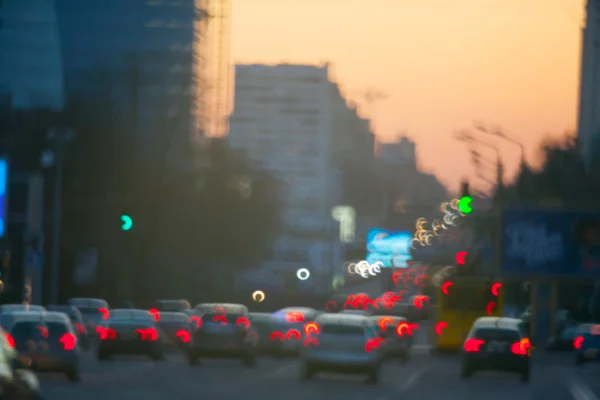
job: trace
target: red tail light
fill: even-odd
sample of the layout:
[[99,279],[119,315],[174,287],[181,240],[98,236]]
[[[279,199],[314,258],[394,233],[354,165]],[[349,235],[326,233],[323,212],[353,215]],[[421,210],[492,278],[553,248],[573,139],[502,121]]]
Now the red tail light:
[[300,312],[288,312],[285,318],[288,323],[300,323],[304,322],[304,315]]
[[236,326],[241,327],[242,327],[246,330],[250,329],[250,321],[245,317],[238,317],[236,321]]
[[573,341],[573,345],[575,349],[581,349],[583,345],[584,341],[584,337],[582,336],[577,336]]
[[310,337],[306,337],[303,344],[305,348],[316,347],[320,344],[319,343],[317,339],[315,337],[309,336]]
[[137,333],[142,341],[156,341],[158,338],[158,333],[156,329],[152,328],[147,328],[143,329],[136,329],[135,333]]
[[152,315],[155,322],[158,322],[160,319],[160,313],[158,309],[154,308],[148,310],[148,314]]
[[272,332],[270,336],[270,340],[273,341],[277,341],[275,340],[282,341],[284,340],[284,336],[282,332]]
[[365,351],[370,353],[371,352],[379,348],[384,339],[379,337],[379,338],[368,339],[365,345]]
[[227,320],[225,316],[221,315],[215,315],[217,316],[213,316],[212,320],[214,321],[212,322],[218,322],[222,325],[226,325],[227,324]]
[[190,323],[194,323],[196,327],[197,328],[201,328],[202,324],[202,321],[200,317],[198,316],[191,316],[189,320]]
[[59,342],[63,345],[63,349],[67,351],[70,351],[75,349],[76,348],[77,340],[76,336],[70,333],[65,333],[59,340]]
[[96,326],[96,331],[98,334],[101,340],[112,340],[116,339],[117,335],[116,331],[115,330],[111,328],[107,328],[99,326],[97,328]]
[[308,335],[313,334],[311,333],[318,334],[320,331],[320,327],[314,322],[310,322],[306,324],[304,328],[304,333]]
[[402,322],[398,324],[396,328],[396,332],[399,336],[403,336],[404,334],[405,333],[409,335],[413,335],[412,334],[411,328],[409,324],[405,322]]
[[485,342],[486,341],[480,339],[470,338],[465,341],[464,346],[464,350],[467,352],[479,352],[480,350],[480,346],[484,344]]
[[5,338],[8,344],[11,348],[15,348],[15,342],[13,337],[9,334],[5,332],[5,334],[4,332]]
[[109,319],[110,315],[109,310],[106,308],[99,308],[98,311],[102,314],[102,318],[105,320]]
[[529,339],[525,338],[520,341],[512,344],[511,348],[511,352],[516,355],[522,355],[524,356],[529,354],[529,351],[531,347],[531,343],[530,343]]
[[73,324],[79,335],[81,335],[85,334],[85,327],[80,323],[75,323]]
[[191,335],[187,330],[183,330],[183,329],[176,332],[176,336],[184,343],[187,343],[191,341]]
[[289,340],[300,340],[301,336],[301,334],[298,330],[292,329],[286,333],[286,339]]

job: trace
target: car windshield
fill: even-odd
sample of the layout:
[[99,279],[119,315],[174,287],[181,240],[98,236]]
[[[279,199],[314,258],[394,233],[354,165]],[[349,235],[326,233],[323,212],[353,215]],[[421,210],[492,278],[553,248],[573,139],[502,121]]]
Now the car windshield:
[[68,327],[65,323],[61,322],[47,321],[46,324],[48,331],[49,335],[48,340],[53,343],[58,342],[61,337],[65,334],[70,332],[69,331]]
[[364,335],[364,328],[360,326],[355,325],[341,324],[336,323],[334,324],[330,323],[326,323],[321,326],[321,334],[349,335],[347,336],[356,335]]
[[39,321],[20,321],[16,322],[10,331],[10,335],[12,336],[16,343],[17,349],[22,348],[28,340],[38,341],[47,338],[48,334],[47,328],[43,322]]
[[204,322],[227,323],[231,323],[235,324],[238,318],[243,316],[240,314],[234,314],[212,313],[206,313],[202,315],[202,321]]
[[481,329],[476,329],[473,335],[474,338],[481,339],[487,341],[507,341],[516,342],[521,339],[519,332],[516,330],[493,328],[479,328]]
[[162,312],[164,313],[160,313],[160,322],[167,323],[172,323],[176,322],[181,323],[186,323],[189,321],[189,317],[186,314],[180,313]]

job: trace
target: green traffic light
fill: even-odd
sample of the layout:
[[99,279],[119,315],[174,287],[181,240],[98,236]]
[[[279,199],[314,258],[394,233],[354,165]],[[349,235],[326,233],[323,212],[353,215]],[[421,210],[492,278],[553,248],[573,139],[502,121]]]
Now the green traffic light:
[[127,215],[121,215],[121,219],[122,223],[121,229],[124,231],[128,231],[131,230],[133,225],[133,221],[131,217]]
[[465,196],[460,199],[458,203],[458,210],[464,214],[468,214],[472,212],[473,211],[471,206],[472,200],[473,199],[469,196]]

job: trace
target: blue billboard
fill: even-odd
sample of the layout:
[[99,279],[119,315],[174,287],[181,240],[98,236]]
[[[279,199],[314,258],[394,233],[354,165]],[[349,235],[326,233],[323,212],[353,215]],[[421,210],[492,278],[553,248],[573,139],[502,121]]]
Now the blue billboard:
[[412,260],[411,251],[411,242],[413,237],[412,233],[404,231],[392,231],[381,229],[371,229],[367,235],[366,245],[368,253],[366,260],[370,263],[381,262],[385,267],[408,268],[408,261]]
[[8,224],[7,220],[8,208],[8,185],[9,181],[8,170],[8,160],[5,158],[0,158],[0,238],[5,236]]
[[500,268],[502,273],[517,274],[525,274],[553,276],[577,276],[600,277],[600,212],[578,212],[517,210],[504,212],[502,217],[500,241]]

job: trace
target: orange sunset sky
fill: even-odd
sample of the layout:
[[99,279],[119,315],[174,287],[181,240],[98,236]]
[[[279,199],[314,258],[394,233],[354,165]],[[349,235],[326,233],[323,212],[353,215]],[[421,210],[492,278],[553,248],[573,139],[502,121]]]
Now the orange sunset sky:
[[[279,63],[283,62],[316,64],[326,60],[332,63],[332,78],[341,84],[348,97],[360,102],[360,93],[372,88],[387,92],[388,98],[379,102],[372,110],[363,109],[374,121],[374,130],[381,141],[394,139],[398,131],[404,131],[417,142],[419,164],[422,170],[434,173],[452,190],[457,190],[462,176],[475,176],[465,146],[453,139],[453,131],[471,126],[475,119],[499,125],[509,134],[523,142],[527,149],[529,162],[539,161],[538,143],[546,134],[557,136],[575,128],[578,98],[581,29],[584,21],[585,0],[232,0],[231,31],[231,62]],[[508,167],[508,176],[515,175],[519,157],[518,147],[490,138],[490,142],[498,143]]]

